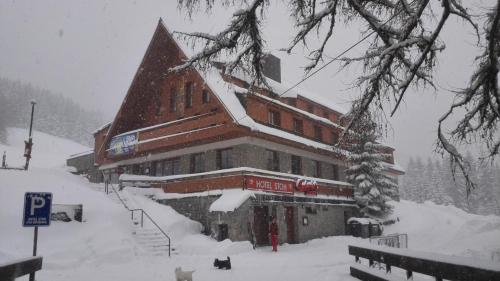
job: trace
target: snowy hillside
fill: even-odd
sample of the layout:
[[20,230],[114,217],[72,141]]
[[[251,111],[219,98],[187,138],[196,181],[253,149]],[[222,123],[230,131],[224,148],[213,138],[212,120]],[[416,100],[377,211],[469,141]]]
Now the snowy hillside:
[[[69,155],[85,151],[92,150],[90,148],[69,140],[57,137],[41,132],[34,130],[33,133],[33,139],[32,158],[29,164],[35,167],[47,168],[60,167],[65,166],[65,160]],[[0,144],[0,153],[6,151],[7,159],[7,164],[10,166],[19,167],[24,166],[25,162],[24,153],[24,141],[28,139],[28,130],[17,128],[7,128],[7,145]]]
[[[34,137],[33,164],[29,171],[0,170],[0,262],[19,257],[31,256],[33,229],[21,227],[23,195],[27,191],[48,191],[54,194],[54,203],[83,203],[83,223],[73,222],[68,223],[52,222],[50,227],[40,228],[38,253],[44,257],[43,270],[37,273],[37,280],[44,281],[74,280],[131,281],[143,280],[154,281],[174,280],[174,268],[181,265],[183,269],[195,269],[194,280],[302,280],[356,280],[349,276],[349,264],[354,259],[347,254],[347,245],[351,243],[367,243],[367,240],[344,236],[312,240],[304,244],[280,246],[278,253],[272,253],[268,247],[253,250],[249,242],[216,241],[200,233],[200,224],[183,217],[167,206],[158,204],[144,196],[144,190],[128,188],[120,193],[130,207],[144,208],[172,238],[172,243],[175,250],[170,258],[165,253],[151,252],[143,246],[137,234],[140,230],[130,219],[130,215],[113,194],[106,195],[101,185],[91,184],[81,177],[69,174],[64,167],[64,159],[68,155],[88,149],[72,142],[36,132]],[[395,203],[395,214],[400,220],[397,224],[385,227],[385,233],[409,233],[409,247],[413,249],[473,257],[477,260],[495,261],[500,265],[500,217],[471,215],[453,207],[438,206],[431,203],[418,204],[406,201]],[[9,163],[22,164],[22,141],[27,132],[17,129],[9,129],[9,146],[0,145],[0,149],[7,151]],[[233,269],[229,271],[216,270],[212,265],[214,258],[224,258],[231,256]]]

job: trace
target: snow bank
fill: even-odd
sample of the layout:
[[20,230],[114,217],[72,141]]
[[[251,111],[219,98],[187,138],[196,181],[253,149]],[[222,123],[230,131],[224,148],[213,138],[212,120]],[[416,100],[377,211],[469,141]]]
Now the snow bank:
[[399,218],[399,222],[393,225],[385,226],[384,234],[393,233],[408,233],[408,248],[410,249],[433,252],[450,255],[462,256],[500,262],[500,217],[496,216],[483,216],[471,214],[452,206],[437,205],[429,201],[422,204],[402,200],[399,203],[395,202],[394,215]]

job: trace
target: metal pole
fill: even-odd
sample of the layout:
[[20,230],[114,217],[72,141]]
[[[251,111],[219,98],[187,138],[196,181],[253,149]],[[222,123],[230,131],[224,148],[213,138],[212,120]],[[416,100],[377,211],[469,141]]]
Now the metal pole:
[[34,116],[34,108],[36,103],[35,101],[31,101],[32,106],[31,117],[30,124],[29,137],[31,140],[32,134],[33,118]]
[[[38,230],[38,226],[35,226],[34,229],[34,235],[33,252],[33,256],[36,256],[37,252],[37,246]],[[35,279],[35,272],[31,272],[29,277],[29,281],[34,281]]]
[[141,210],[141,229],[143,226],[143,218],[144,212],[145,211]]
[[34,108],[36,103],[35,101],[31,101],[32,108],[31,113],[30,125],[29,134],[29,138],[27,142],[26,143],[27,148],[28,148],[25,155],[26,159],[25,170],[28,170],[29,164],[29,163],[31,156],[32,140],[32,132],[34,113]]

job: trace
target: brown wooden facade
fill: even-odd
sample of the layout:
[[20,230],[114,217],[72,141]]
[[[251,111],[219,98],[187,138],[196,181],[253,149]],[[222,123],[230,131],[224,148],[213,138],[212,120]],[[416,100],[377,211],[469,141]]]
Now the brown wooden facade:
[[[240,124],[231,113],[214,90],[210,88],[200,73],[193,69],[175,73],[169,72],[170,68],[181,64],[186,55],[160,20],[149,45],[123,102],[113,122],[95,133],[95,163],[100,166],[161,153],[238,138],[249,137],[278,144],[345,162],[342,156],[332,151],[315,147],[293,139],[253,130]],[[235,93],[243,104],[247,115],[257,122],[327,146],[335,142],[342,130],[340,121],[341,113],[302,96],[281,98],[268,90],[260,88],[251,90],[260,95]],[[113,156],[108,151],[110,143],[113,137],[129,132],[136,133],[137,143],[132,154]],[[184,192],[195,192],[207,189],[207,179],[176,181],[175,186],[165,190]],[[236,176],[228,178],[210,178],[210,188],[240,187],[244,178]],[[246,89],[249,85],[239,78],[228,76],[221,76],[225,81]],[[276,112],[279,116],[279,124],[270,124],[269,116],[270,112]],[[320,188],[320,193],[336,195],[339,191],[332,192],[330,188]],[[387,148],[387,152],[392,154],[393,148]],[[270,97],[278,102],[268,101]],[[297,122],[302,125],[297,130]],[[321,118],[312,117],[311,113]],[[353,189],[348,189],[351,196]],[[163,183],[170,186],[174,183]]]

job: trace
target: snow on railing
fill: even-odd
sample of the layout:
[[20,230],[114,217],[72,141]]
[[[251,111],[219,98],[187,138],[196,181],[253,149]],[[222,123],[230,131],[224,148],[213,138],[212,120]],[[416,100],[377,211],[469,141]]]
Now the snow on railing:
[[468,281],[485,281],[500,280],[500,269],[499,264],[486,261],[480,261],[473,259],[427,252],[370,245],[356,246],[348,245],[348,253],[355,257],[355,262],[361,264],[360,258],[367,259],[369,267],[359,265],[351,266],[350,270],[351,276],[364,280],[392,280],[399,275],[395,274],[383,276],[379,274],[381,271],[375,270],[375,263],[379,264],[378,268],[383,268],[381,265],[385,264],[385,273],[391,273],[392,267],[397,267],[406,271],[406,279],[412,278],[414,272],[435,277],[436,280],[441,281],[444,279],[451,280]]

